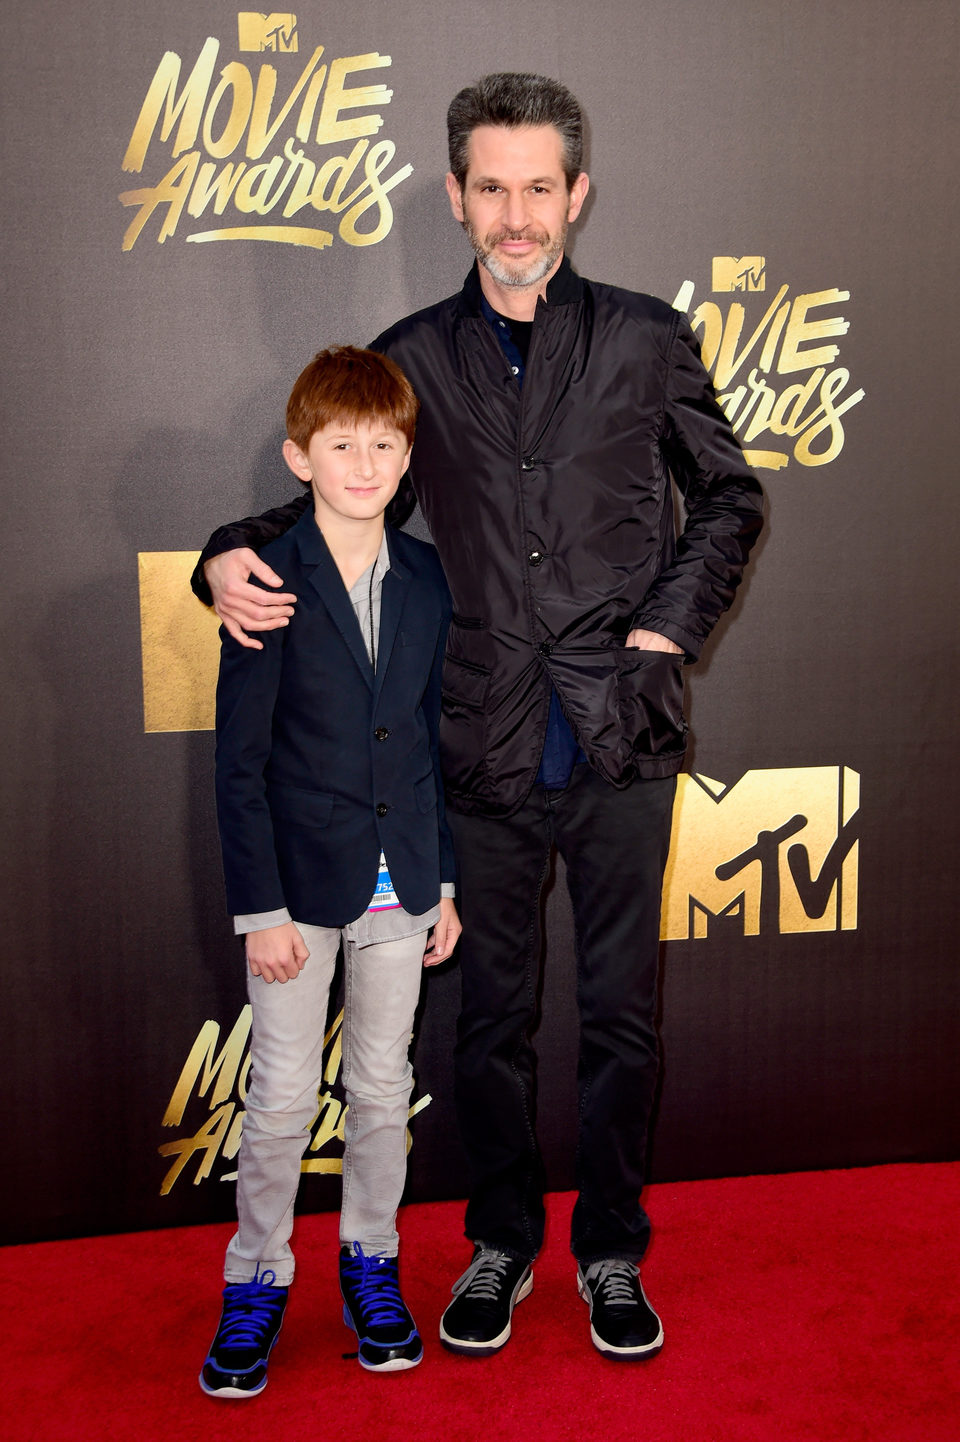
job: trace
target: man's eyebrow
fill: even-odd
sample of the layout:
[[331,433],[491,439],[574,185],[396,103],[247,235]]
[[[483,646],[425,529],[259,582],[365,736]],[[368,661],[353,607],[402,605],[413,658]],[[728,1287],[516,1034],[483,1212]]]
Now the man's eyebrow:
[[[481,186],[490,184],[503,186],[504,182],[500,178],[490,175],[479,175],[471,178],[470,184]],[[523,181],[524,186],[555,184],[557,177],[546,175],[538,177],[533,177]]]

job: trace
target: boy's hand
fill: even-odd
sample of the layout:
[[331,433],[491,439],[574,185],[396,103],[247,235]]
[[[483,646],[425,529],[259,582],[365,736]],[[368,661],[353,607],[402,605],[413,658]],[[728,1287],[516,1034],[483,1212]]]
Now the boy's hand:
[[251,973],[269,983],[275,980],[283,983],[298,976],[309,956],[309,952],[295,924],[291,921],[278,926],[246,934],[246,954]]
[[462,931],[462,927],[453,899],[443,897],[440,902],[440,916],[430,935],[424,955],[424,967],[433,966],[447,959],[452,953]]
[[272,595],[248,582],[251,573],[268,586],[281,587],[284,581],[250,548],[243,547],[226,551],[212,558],[204,565],[204,575],[212,593],[214,609],[230,635],[242,646],[262,650],[262,643],[249,637],[243,627],[253,631],[270,630],[287,625],[297,598],[294,594]]

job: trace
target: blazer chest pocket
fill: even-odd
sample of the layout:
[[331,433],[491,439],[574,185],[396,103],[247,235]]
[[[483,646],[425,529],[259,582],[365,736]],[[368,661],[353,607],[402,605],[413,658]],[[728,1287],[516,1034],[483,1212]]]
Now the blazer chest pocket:
[[436,647],[439,630],[439,620],[436,624],[430,625],[424,624],[407,628],[401,628],[398,634],[398,642],[401,647],[417,646],[430,647],[431,655]]
[[285,823],[316,828],[325,827],[330,823],[334,799],[331,794],[314,792],[284,784],[275,784],[269,788],[269,802],[272,815]]

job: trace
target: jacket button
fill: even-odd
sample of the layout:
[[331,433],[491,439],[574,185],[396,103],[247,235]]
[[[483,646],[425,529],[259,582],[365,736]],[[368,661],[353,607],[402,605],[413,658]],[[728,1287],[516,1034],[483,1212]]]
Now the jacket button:
[[389,729],[383,726],[380,726],[375,729],[374,735],[378,741],[385,741],[389,735]]
[[383,802],[376,805],[376,813],[378,817],[383,817],[389,812],[389,806]]
[[533,566],[539,566],[545,559],[544,554],[537,550],[534,550],[529,553],[528,558],[529,563]]
[[548,657],[552,652],[553,647],[552,647],[551,643],[545,642],[541,642],[537,648],[538,652],[541,656]]
[[521,469],[524,471],[530,471],[534,469],[536,463],[533,457],[524,457],[521,461]]

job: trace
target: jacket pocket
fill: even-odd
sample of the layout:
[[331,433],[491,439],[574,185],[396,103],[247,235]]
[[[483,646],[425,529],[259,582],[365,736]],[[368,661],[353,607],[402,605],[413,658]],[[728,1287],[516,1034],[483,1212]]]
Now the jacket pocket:
[[683,714],[683,655],[616,646],[613,651],[617,669],[618,705],[626,760],[642,762],[644,758],[664,758],[683,751],[688,726]]
[[448,655],[444,659],[442,684],[443,706],[444,714],[453,714],[464,711],[483,712],[490,681],[490,672],[485,667]]
[[487,700],[492,676],[487,668],[448,654],[444,659],[439,742],[441,767],[448,792],[452,794],[482,794],[487,792],[486,771]]
[[281,783],[275,783],[268,788],[270,810],[274,817],[285,823],[304,826],[325,827],[329,824],[332,813],[334,798],[331,794],[319,793]]

